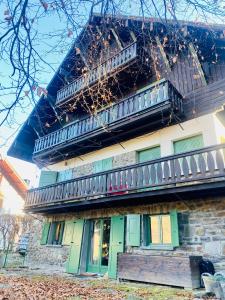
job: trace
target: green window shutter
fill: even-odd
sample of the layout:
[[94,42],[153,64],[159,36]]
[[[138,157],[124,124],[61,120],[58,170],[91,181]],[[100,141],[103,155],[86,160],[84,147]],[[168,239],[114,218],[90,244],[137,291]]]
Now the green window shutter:
[[148,246],[150,244],[151,240],[151,233],[150,216],[148,215],[143,215],[142,218],[142,223],[143,221],[142,226],[143,226],[142,229],[142,237],[143,245]]
[[39,181],[39,187],[42,187],[56,183],[57,179],[57,176],[58,172],[54,171],[43,171],[45,170],[41,171],[41,173]]
[[101,160],[99,161],[95,161],[93,164],[94,169],[94,173],[96,173],[101,172],[103,168],[102,165],[102,161]]
[[110,279],[111,278],[116,279],[117,275],[117,257],[118,253],[123,253],[124,249],[124,216],[115,216],[111,217],[110,240],[109,259],[108,273]]
[[183,153],[185,152],[195,150],[204,147],[203,137],[204,136],[200,134],[192,137],[179,140],[174,142],[174,153],[176,154]]
[[112,158],[106,158],[108,159],[104,159],[99,161],[94,162],[93,167],[94,165],[94,173],[96,173],[105,171],[113,169],[112,168]]
[[151,148],[140,151],[138,151],[138,162],[143,162],[152,160],[160,158],[161,156],[160,146],[156,146],[156,147]]
[[40,244],[43,245],[47,244],[49,230],[50,228],[50,222],[45,222],[43,223],[42,232],[41,240]]
[[127,233],[126,238],[127,236],[126,242],[127,246],[140,246],[140,215],[136,214],[129,214],[131,215],[127,215]]
[[84,220],[82,219],[81,219],[73,222],[74,226],[73,232],[70,249],[70,252],[66,267],[66,272],[69,273],[74,273],[72,274],[78,273],[80,264],[80,257],[82,241]]
[[103,170],[101,171],[107,171],[112,169],[112,156],[111,158],[103,159],[102,162],[102,166]]
[[59,237],[59,243],[61,246],[63,237],[64,232],[65,222],[63,221],[59,222],[61,223],[61,225]]
[[67,169],[69,170],[65,170],[58,172],[57,181],[57,182],[61,182],[63,181],[72,179],[73,171],[72,169]]
[[171,225],[172,242],[173,247],[178,247],[179,245],[179,234],[178,225],[177,210],[172,210],[170,211]]
[[70,245],[72,240],[73,231],[74,227],[74,221],[66,221],[65,224],[63,238],[62,244],[65,245]]

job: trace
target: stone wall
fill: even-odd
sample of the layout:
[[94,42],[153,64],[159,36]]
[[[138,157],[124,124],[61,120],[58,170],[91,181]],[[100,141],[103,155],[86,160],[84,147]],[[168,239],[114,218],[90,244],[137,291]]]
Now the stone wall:
[[[151,255],[201,255],[212,260],[217,270],[221,269],[225,270],[225,197],[218,197],[216,198],[207,198],[195,200],[170,202],[128,207],[121,207],[84,211],[75,213],[54,215],[48,216],[49,220],[64,220],[80,218],[88,219],[92,218],[109,217],[113,215],[124,215],[132,213],[148,214],[166,213],[173,209],[177,209],[178,213],[179,232],[180,240],[180,247],[172,251],[148,250],[135,247],[130,247],[126,249],[127,252],[148,254]],[[32,240],[29,253],[29,261],[37,265],[42,264],[56,265],[63,269],[69,253],[69,246],[40,246],[41,226],[41,221],[34,228],[32,235]]]
[[[115,168],[121,167],[129,165],[134,164],[137,162],[136,159],[136,151],[132,151],[130,152],[114,156],[112,162],[112,167]],[[94,164],[92,163],[88,163],[81,166],[74,167],[72,171],[73,173],[73,178],[77,178],[83,176],[89,175],[94,173]]]
[[60,270],[65,272],[65,264],[69,254],[69,246],[47,245],[41,245],[40,242],[41,239],[43,220],[46,219],[39,216],[34,220],[29,233],[29,243],[27,256],[25,262],[25,264],[32,268],[52,268]]

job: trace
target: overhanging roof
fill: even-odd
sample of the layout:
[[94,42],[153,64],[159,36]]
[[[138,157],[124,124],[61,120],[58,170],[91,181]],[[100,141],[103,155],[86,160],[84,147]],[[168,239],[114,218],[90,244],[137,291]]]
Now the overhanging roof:
[[[68,53],[51,80],[47,87],[48,93],[47,98],[41,97],[37,104],[20,130],[17,136],[8,151],[8,155],[14,157],[27,161],[32,162],[32,157],[35,141],[39,136],[43,136],[45,133],[43,126],[50,116],[56,116],[55,113],[54,107],[57,90],[59,89],[62,84],[62,80],[63,76],[60,72],[60,69],[64,67],[69,60],[74,59],[73,55],[74,51],[74,47],[81,42],[87,31],[88,25],[91,23],[97,23],[101,22],[102,16],[99,14],[94,14],[88,21],[82,30],[73,43],[71,48]],[[103,18],[109,19],[113,19],[113,21],[127,20],[132,27],[133,22],[142,24],[145,23],[164,24],[168,25],[168,23],[171,27],[184,26],[188,26],[194,29],[203,29],[203,30],[223,32],[225,28],[225,25],[217,24],[208,24],[200,22],[191,22],[181,21],[177,22],[172,20],[168,20],[165,22],[157,18],[146,18],[134,16],[110,16],[110,15]]]
[[0,158],[0,172],[7,180],[10,184],[24,200],[25,196],[25,195],[28,188],[26,184],[15,170],[10,164],[8,161]]

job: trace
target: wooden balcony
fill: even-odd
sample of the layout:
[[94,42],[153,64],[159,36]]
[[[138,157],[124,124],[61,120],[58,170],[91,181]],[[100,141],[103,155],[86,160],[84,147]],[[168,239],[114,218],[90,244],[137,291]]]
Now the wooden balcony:
[[[146,89],[138,92],[134,95],[131,96],[92,116],[89,116],[76,122],[70,124],[35,141],[34,154],[33,152],[34,158],[38,156],[43,158],[50,151],[58,150],[62,152],[64,148],[68,153],[68,148],[73,145],[78,144],[82,141],[88,140],[90,146],[90,138],[92,137],[101,139],[100,140],[102,144],[106,135],[114,129],[122,131],[128,123],[133,126],[136,126],[135,131],[138,132],[138,126],[142,126],[138,122],[140,123],[148,117],[147,124],[155,123],[154,117],[158,113],[157,121],[161,122],[162,113],[166,111],[171,115],[171,111],[181,113],[182,111],[182,98],[171,84],[164,79],[153,84]],[[130,127],[126,132],[131,134],[132,132]]]
[[65,103],[68,99],[72,98],[78,92],[87,88],[96,83],[96,82],[104,77],[114,73],[118,69],[120,69],[127,65],[134,60],[137,56],[137,44],[133,43],[125,48],[124,49],[95,68],[91,70],[86,74],[78,78],[72,82],[68,85],[59,90],[57,93],[56,105],[60,106]]
[[[124,201],[129,204],[133,198],[141,204],[141,199],[151,199],[151,195],[156,202],[158,194],[161,202],[163,198],[169,199],[170,194],[174,201],[176,198],[183,199],[188,196],[188,192],[191,192],[194,198],[198,195],[198,191],[204,191],[203,196],[210,195],[209,189],[216,190],[216,195],[219,195],[219,187],[224,194],[225,182],[225,163],[224,159],[225,151],[225,143],[176,155],[169,156],[155,160],[119,168],[78,178],[41,188],[37,188],[29,191],[26,198],[25,205],[25,210],[38,212],[45,211],[57,211],[63,208],[65,210],[72,207],[83,207],[83,209],[93,205],[98,205],[103,206],[109,202],[117,202],[118,205]],[[185,194],[180,198],[179,194],[182,190]]]

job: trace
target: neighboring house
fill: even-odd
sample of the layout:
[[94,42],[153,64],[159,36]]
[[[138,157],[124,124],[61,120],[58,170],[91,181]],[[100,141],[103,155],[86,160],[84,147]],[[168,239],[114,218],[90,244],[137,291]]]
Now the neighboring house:
[[197,286],[199,283],[179,283],[189,272],[190,267],[197,268],[199,256],[208,257],[214,262],[217,270],[225,267],[225,170],[224,166],[225,140],[225,50],[224,26],[184,23],[180,27],[171,21],[166,25],[156,19],[129,18],[107,19],[106,23],[96,14],[81,33],[48,86],[48,97],[42,97],[19,133],[7,154],[21,159],[34,162],[43,167],[39,187],[28,192],[24,211],[45,216],[42,232],[34,232],[32,250],[29,255],[34,264],[64,266],[68,273],[90,272],[108,274],[110,278],[118,277],[127,279],[157,282],[176,285]]
[[19,231],[19,221],[23,212],[24,201],[27,190],[27,186],[25,182],[21,178],[7,160],[0,158],[0,250],[6,248],[7,242],[9,239],[14,239]]
[[0,158],[0,203],[1,213],[17,214],[21,214],[23,210],[25,196],[28,188],[27,189],[27,184],[25,182],[20,176],[6,159],[4,159]]

